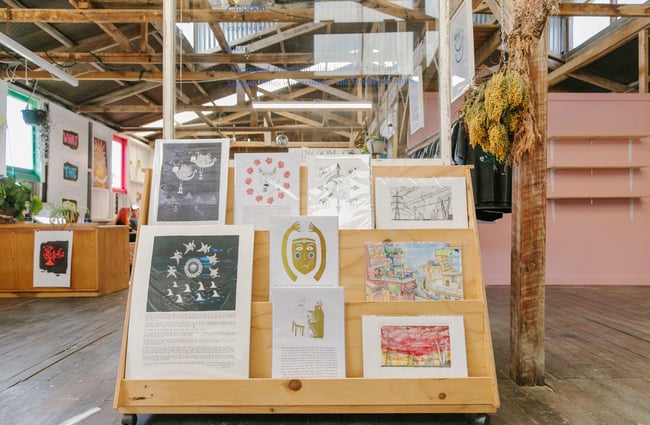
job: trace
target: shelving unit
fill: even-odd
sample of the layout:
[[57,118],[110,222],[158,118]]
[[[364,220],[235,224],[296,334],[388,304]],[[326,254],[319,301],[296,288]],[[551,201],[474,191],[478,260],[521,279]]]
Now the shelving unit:
[[[136,414],[209,413],[215,414],[382,413],[455,413],[476,414],[476,423],[483,423],[499,407],[499,399],[474,208],[468,208],[469,227],[465,229],[359,230],[339,230],[340,283],[345,289],[346,379],[271,379],[272,325],[269,295],[269,231],[255,231],[254,249],[249,379],[219,380],[125,380],[125,360],[128,347],[128,314],[125,320],[124,336],[115,395],[115,406],[124,416],[123,423],[133,423]],[[368,379],[363,377],[361,319],[362,315],[464,315],[468,378],[440,378]],[[448,241],[462,246],[464,285],[464,301],[369,302],[365,298],[365,280],[363,263],[365,242],[388,241]],[[465,176],[469,206],[473,200],[469,167],[434,166],[414,159],[409,165],[384,166],[379,160],[372,170],[374,177],[426,177]],[[301,211],[306,211],[306,168],[301,168]],[[231,166],[229,197],[232,201],[233,170]],[[226,220],[232,222],[232,207],[230,202]]]
[[[618,199],[633,200],[650,196],[650,191],[635,187],[635,178],[648,164],[639,162],[634,156],[634,149],[647,148],[647,144],[643,145],[641,139],[648,136],[638,135],[624,135],[620,136],[589,136],[549,137],[548,180],[547,200],[584,199]],[[572,159],[568,161],[564,157],[581,159],[579,163]]]

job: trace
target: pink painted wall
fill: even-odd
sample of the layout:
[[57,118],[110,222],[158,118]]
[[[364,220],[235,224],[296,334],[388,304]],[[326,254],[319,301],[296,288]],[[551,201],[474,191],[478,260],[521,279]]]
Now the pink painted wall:
[[[595,168],[549,171],[547,183],[549,197],[560,194],[594,196],[612,192],[650,195],[650,94],[585,94],[549,93],[548,109],[548,165],[590,165],[595,166],[632,164],[649,166],[632,170]],[[546,284],[573,284],[650,285],[650,197],[638,199],[549,199],[547,205],[547,237]],[[486,284],[510,284],[511,217],[507,215],[495,223],[482,223],[478,225],[484,276]],[[648,135],[630,142],[618,136],[637,136]],[[586,136],[611,138],[590,141]]]

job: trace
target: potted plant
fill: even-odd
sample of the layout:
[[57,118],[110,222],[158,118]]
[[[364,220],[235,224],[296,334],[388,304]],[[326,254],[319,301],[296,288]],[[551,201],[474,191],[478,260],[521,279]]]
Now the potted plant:
[[76,223],[79,218],[79,212],[76,205],[73,203],[64,201],[56,204],[52,207],[50,214],[50,223],[55,224],[61,224]]
[[16,181],[15,178],[7,176],[0,176],[0,223],[12,223],[18,220],[24,220],[26,211],[29,214],[37,214],[42,208],[42,201],[39,196],[34,195],[31,188],[28,183],[21,183]]

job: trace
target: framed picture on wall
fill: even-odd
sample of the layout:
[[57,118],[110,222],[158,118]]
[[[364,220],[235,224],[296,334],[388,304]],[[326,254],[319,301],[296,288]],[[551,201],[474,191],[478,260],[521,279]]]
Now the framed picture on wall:
[[225,224],[228,181],[229,139],[207,139],[205,140],[160,140],[156,142],[154,154],[150,206],[148,224],[168,224],[192,222],[199,224]]

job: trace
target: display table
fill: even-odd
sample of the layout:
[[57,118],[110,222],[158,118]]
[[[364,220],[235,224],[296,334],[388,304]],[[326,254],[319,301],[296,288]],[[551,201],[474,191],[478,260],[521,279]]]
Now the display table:
[[[87,297],[103,295],[127,288],[129,284],[129,247],[128,230],[126,226],[103,225],[92,223],[60,225],[16,223],[18,224],[0,225],[0,297]],[[34,252],[34,235],[36,231],[73,231],[70,287],[34,287],[33,282]]]

